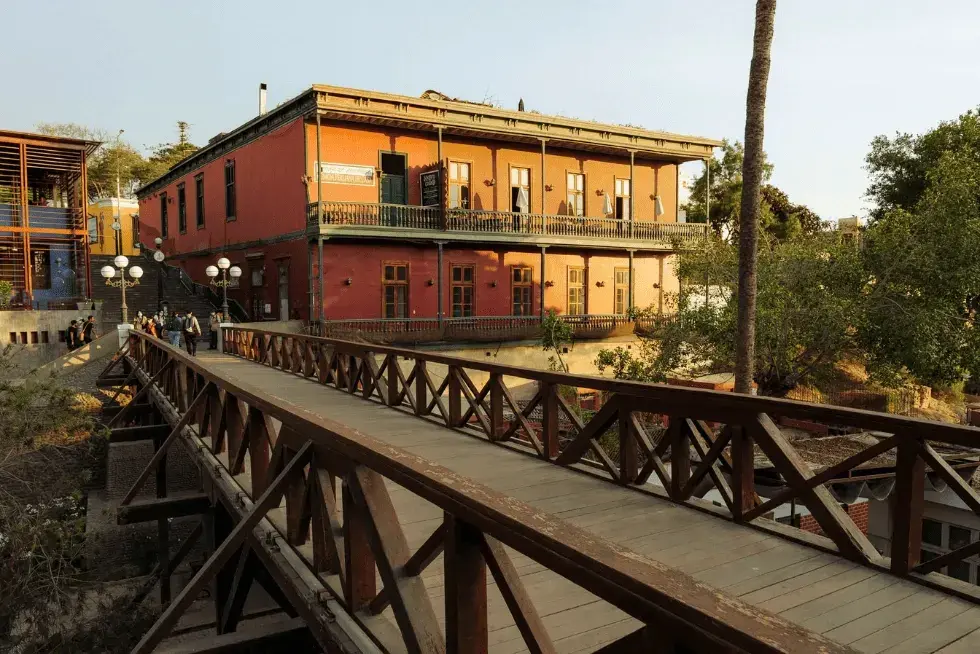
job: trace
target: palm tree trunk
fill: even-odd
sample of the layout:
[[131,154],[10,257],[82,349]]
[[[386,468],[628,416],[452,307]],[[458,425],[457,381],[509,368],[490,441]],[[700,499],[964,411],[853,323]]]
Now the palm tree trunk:
[[770,52],[773,35],[776,0],[757,0],[753,50],[746,103],[745,146],[742,175],[743,185],[740,210],[738,308],[735,379],[735,392],[748,394],[752,392],[755,352],[756,278],[758,234],[760,211],[760,191],[763,174],[763,153],[764,121],[767,85],[770,67]]

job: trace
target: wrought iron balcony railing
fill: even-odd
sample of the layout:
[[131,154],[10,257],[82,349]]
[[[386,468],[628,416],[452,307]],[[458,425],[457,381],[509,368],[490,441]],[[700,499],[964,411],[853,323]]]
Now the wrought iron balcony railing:
[[[630,221],[601,217],[556,215],[460,209],[441,210],[437,207],[425,207],[405,205],[323,201],[322,206],[322,224],[437,230],[449,232],[606,239],[638,240],[668,244],[677,241],[684,245],[692,245],[707,236],[707,225],[701,224]],[[316,225],[320,219],[320,209],[315,202],[309,204],[307,210],[308,224]]]

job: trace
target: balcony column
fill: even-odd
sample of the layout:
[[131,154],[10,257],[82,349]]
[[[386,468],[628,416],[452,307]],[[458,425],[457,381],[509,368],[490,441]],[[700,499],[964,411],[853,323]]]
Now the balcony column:
[[[446,188],[446,180],[443,179],[444,171],[448,171],[447,167],[443,167],[443,146],[442,139],[443,127],[437,127],[437,162],[439,173],[439,191],[440,201],[439,205],[440,217],[440,225],[442,230],[447,230],[446,199],[443,195],[443,189]],[[441,308],[440,310],[440,321],[441,319]]]
[[541,205],[540,212],[542,215],[543,224],[542,229],[543,233],[547,233],[546,200],[546,165],[545,161],[546,155],[546,139],[541,138]]
[[629,261],[628,266],[628,310],[632,310],[634,305],[634,250],[628,250],[628,257]]
[[314,178],[317,185],[316,192],[318,227],[318,232],[320,231],[320,227],[323,223],[323,210],[321,194],[322,183],[320,179],[321,161],[321,122],[319,112],[317,112],[316,119],[316,165]]
[[679,210],[680,205],[679,201],[681,184],[679,170],[680,163],[675,163],[675,224],[679,222]]
[[437,318],[440,328],[443,322],[443,309],[444,295],[443,291],[444,279],[444,255],[443,248],[444,242],[439,241],[437,244],[438,251],[437,260],[438,271],[437,269]]
[[634,198],[634,165],[635,151],[631,150],[629,151],[630,157],[630,207],[628,215],[629,225],[628,234],[631,239],[633,236],[633,226],[635,205]]
[[540,254],[540,307],[539,311],[541,323],[543,322],[545,314],[545,301],[546,279],[546,274],[545,270],[546,266],[546,246],[542,246]]

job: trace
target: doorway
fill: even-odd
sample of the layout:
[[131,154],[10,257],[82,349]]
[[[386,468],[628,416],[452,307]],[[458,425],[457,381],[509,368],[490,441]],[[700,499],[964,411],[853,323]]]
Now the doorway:
[[396,153],[382,152],[380,156],[381,171],[380,186],[381,202],[387,204],[407,204],[407,155]]
[[279,309],[279,320],[284,321],[289,319],[289,261],[283,261],[278,263],[278,287]]

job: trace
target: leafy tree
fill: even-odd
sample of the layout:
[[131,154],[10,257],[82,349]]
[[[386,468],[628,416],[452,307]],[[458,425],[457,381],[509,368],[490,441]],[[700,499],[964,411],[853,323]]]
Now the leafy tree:
[[873,219],[882,218],[890,209],[914,210],[928,187],[930,173],[936,169],[943,156],[949,152],[967,153],[964,163],[971,169],[980,166],[980,110],[969,110],[955,120],[942,122],[935,128],[921,135],[898,133],[892,138],[880,135],[873,139],[870,150],[865,160],[871,182],[866,195],[876,205],[871,213]]
[[[867,281],[859,250],[840,241],[836,234],[827,233],[786,242],[763,238],[759,249],[755,351],[753,380],[763,395],[784,396],[799,384],[812,384],[832,375],[837,362],[858,352],[854,319],[862,315],[860,309]],[[638,352],[603,350],[595,362],[600,369],[611,368],[616,376],[644,381],[663,382],[670,376],[694,377],[714,372],[732,371],[736,358],[738,262],[738,249],[733,245],[717,239],[700,249],[679,254],[678,274],[682,281],[681,293],[673,299],[677,306],[677,320],[657,324],[649,333],[642,335]],[[703,287],[694,287],[691,282],[704,284],[707,279],[715,292],[709,303],[703,302]]]
[[163,175],[179,162],[197,151],[198,147],[189,142],[188,135],[188,126],[186,122],[178,121],[178,143],[161,144],[151,148],[151,153],[138,169],[134,171],[141,185],[145,185]]
[[188,140],[188,124],[180,120],[177,124],[179,140],[175,143],[161,144],[151,148],[149,156],[145,157],[129,143],[106,130],[89,128],[75,123],[38,123],[35,128],[40,133],[96,141],[103,143],[88,159],[88,195],[90,200],[116,196],[117,176],[123,197],[134,197],[137,188],[150,182],[166,173],[173,165],[199,149]]
[[555,353],[549,357],[549,363],[552,370],[568,373],[569,369],[562,357],[562,350],[564,346],[572,341],[573,333],[571,326],[567,323],[553,310],[549,310],[541,324],[541,346],[546,351],[551,351]]
[[[709,160],[711,189],[710,218],[706,216],[705,190],[708,182],[703,170],[694,180],[689,201],[684,206],[689,222],[709,222],[716,232],[737,240],[741,202],[744,148],[741,142],[724,140],[720,158],[714,157]],[[769,183],[774,166],[764,158],[762,171],[764,183],[761,188],[760,223],[763,231],[776,238],[787,239],[803,234],[813,234],[820,230],[820,219],[814,212],[804,205],[792,203],[786,194],[777,187]]]
[[87,165],[88,179],[88,196],[90,200],[116,196],[117,176],[123,197],[133,197],[140,180],[137,172],[146,164],[143,156],[130,144],[105,130],[93,129],[73,123],[38,123],[35,128],[39,133],[101,142],[102,144],[88,159]]
[[964,147],[943,153],[926,176],[924,189],[913,210],[890,208],[873,222],[864,234],[864,260],[873,287],[866,310],[867,316],[861,335],[866,348],[882,370],[898,375],[907,372],[925,383],[943,385],[960,382],[967,373],[980,378],[980,329],[977,325],[976,297],[980,296],[980,219],[980,162],[971,148]]

